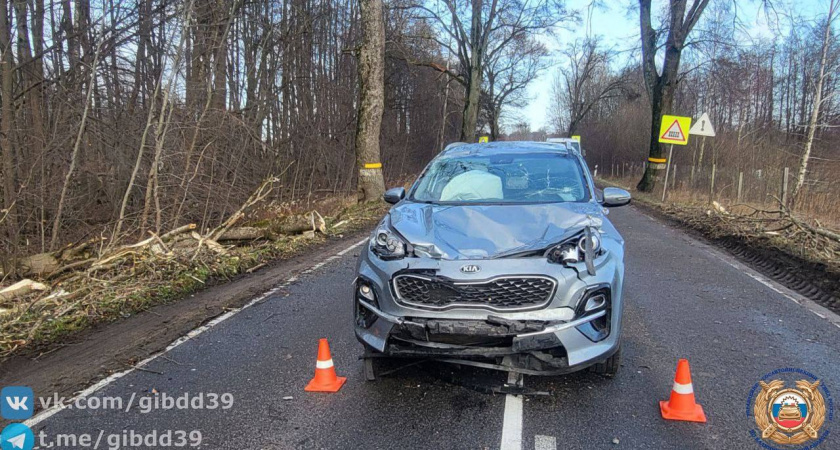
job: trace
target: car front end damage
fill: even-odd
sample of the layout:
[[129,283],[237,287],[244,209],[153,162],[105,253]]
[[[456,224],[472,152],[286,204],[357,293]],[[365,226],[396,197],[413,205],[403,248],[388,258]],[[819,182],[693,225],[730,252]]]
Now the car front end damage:
[[[475,248],[456,252],[444,244],[454,242],[443,233],[447,211],[430,213],[425,205],[392,210],[361,253],[354,288],[355,333],[366,349],[365,358],[390,357],[422,358],[535,375],[554,375],[577,371],[607,360],[619,350],[622,316],[623,240],[609,222],[598,216],[604,209],[594,204],[573,214],[563,214],[570,220],[562,226],[536,234],[539,238],[523,239],[501,248]],[[424,217],[435,217],[437,245],[428,244],[412,225],[422,222]],[[494,242],[506,242],[500,229],[471,232],[471,242],[481,242],[481,234],[494,232]],[[522,220],[532,209],[506,211],[511,220]],[[468,211],[469,216],[497,214],[483,209]],[[386,249],[406,246],[393,257]]]

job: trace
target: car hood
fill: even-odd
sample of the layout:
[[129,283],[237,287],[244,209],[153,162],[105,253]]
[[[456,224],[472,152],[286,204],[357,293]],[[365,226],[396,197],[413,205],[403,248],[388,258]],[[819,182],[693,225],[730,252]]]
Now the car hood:
[[439,205],[405,202],[397,205],[390,211],[390,220],[392,227],[413,245],[436,257],[443,259],[482,259],[500,257],[510,254],[546,248],[579,232],[588,225],[600,227],[603,216],[603,207],[594,203],[568,203],[513,205]]

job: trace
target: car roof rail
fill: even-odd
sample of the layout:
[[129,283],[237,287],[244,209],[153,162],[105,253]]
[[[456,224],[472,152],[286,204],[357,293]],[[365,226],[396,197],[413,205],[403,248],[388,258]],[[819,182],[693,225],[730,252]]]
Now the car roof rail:
[[463,142],[453,142],[445,146],[443,152],[447,151],[453,148],[459,147],[460,146],[467,145],[467,143]]

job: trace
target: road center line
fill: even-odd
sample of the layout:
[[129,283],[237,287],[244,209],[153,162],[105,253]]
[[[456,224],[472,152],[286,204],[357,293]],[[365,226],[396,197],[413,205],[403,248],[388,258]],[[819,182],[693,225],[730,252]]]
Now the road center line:
[[557,450],[557,442],[555,436],[535,435],[535,450]]
[[[518,395],[507,394],[505,400],[505,405],[503,423],[502,436],[500,450],[522,450],[523,408],[523,397]],[[510,372],[508,378],[508,385],[521,385],[523,375]]]
[[[224,314],[217,317],[206,324],[194,329],[171,343],[163,350],[150,356],[138,363],[133,367],[124,371],[115,373],[85,389],[64,403],[55,405],[24,421],[25,425],[32,427],[48,419],[64,409],[64,405],[75,403],[78,399],[88,397],[125,376],[147,365],[156,359],[244,310],[262,301],[298,280],[298,276],[292,276],[282,283],[257,296],[240,308],[233,309]],[[339,252],[334,256],[341,257],[369,240],[366,238]],[[325,265],[325,262],[319,262],[301,273],[308,273]]]

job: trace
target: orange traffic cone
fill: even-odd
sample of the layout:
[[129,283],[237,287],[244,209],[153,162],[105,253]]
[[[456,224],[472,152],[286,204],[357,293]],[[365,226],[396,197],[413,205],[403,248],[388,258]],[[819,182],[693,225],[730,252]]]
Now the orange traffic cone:
[[346,377],[337,377],[331,356],[327,339],[323,338],[319,340],[318,356],[316,364],[315,377],[305,386],[305,391],[312,392],[326,392],[335,393],[341,388],[346,381]]
[[699,422],[706,422],[706,417],[701,406],[695,402],[695,398],[691,378],[689,364],[687,359],[679,359],[676,374],[669,401],[660,401],[660,406],[662,417],[669,420],[673,420]]

